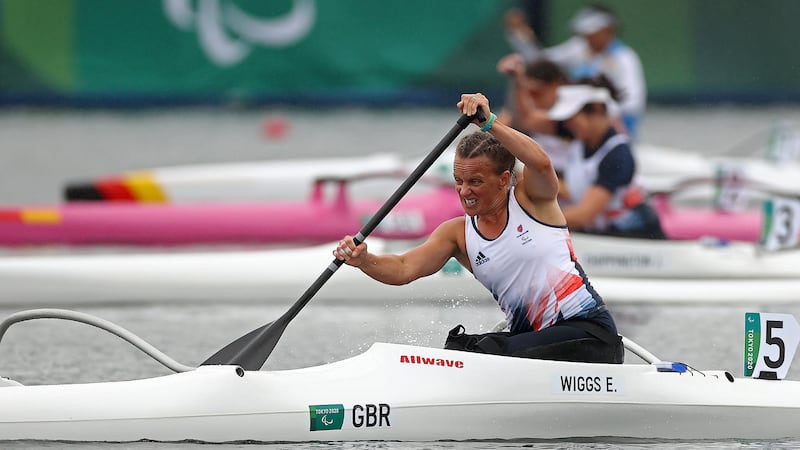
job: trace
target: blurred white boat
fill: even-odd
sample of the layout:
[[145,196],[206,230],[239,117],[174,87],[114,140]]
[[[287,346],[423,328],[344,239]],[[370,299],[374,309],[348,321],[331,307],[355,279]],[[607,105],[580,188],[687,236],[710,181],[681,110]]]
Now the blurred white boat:
[[[299,297],[333,259],[333,243],[320,246],[249,249],[171,250],[59,255],[7,253],[0,258],[0,304],[13,304],[57,306],[102,302],[156,302],[285,301]],[[601,296],[608,302],[710,303],[717,302],[790,302],[800,300],[800,250],[764,252],[755,244],[690,241],[655,241],[587,235],[573,233],[573,243],[578,259]],[[440,272],[404,286],[388,286],[372,280],[356,269],[346,266],[337,271],[314,297],[320,301],[367,301],[398,302],[439,300],[494,302],[489,294],[470,273],[453,260]],[[410,242],[369,238],[370,251],[399,253],[409,247]]]
[[[182,203],[232,201],[241,202],[267,200],[294,200],[310,198],[318,187],[317,182],[344,181],[359,182],[360,198],[370,198],[370,194],[382,198],[395,189],[399,178],[407,176],[416,165],[419,160],[407,160],[395,154],[375,154],[361,157],[315,158],[255,161],[231,163],[217,163],[149,168],[116,174],[107,174],[91,180],[80,180],[68,183],[63,192],[64,198],[69,201],[92,201],[166,203]],[[448,171],[446,182],[451,183],[452,153],[446,153],[430,171],[429,180],[441,171],[439,165],[444,164]]]
[[[0,258],[0,304],[44,305],[57,306],[103,302],[202,302],[271,301],[283,303],[300,296],[332,261],[335,243],[316,246],[229,250],[209,249],[194,249],[141,251],[50,254],[44,253],[24,255],[9,252]],[[447,270],[405,286],[388,286],[371,279],[354,268],[343,265],[315,296],[316,301],[378,301],[399,302],[425,300],[491,299],[486,290],[467,272],[459,269]],[[382,252],[399,251],[409,246],[408,242],[369,238],[370,251]]]
[[[153,168],[100,176],[95,179],[74,181],[64,187],[64,198],[71,201],[81,200],[166,203],[300,199],[310,197],[316,180],[349,180],[363,183],[360,192],[384,196],[397,184],[386,175],[404,176],[415,166],[416,158],[407,159],[395,154],[377,154],[363,157],[320,158],[256,161],[236,163],[202,164]],[[706,154],[642,143],[636,146],[637,171],[641,182],[651,192],[675,193],[675,199],[687,198],[708,200],[719,194],[719,185],[726,177],[740,183],[744,189],[751,188],[756,199],[765,192],[787,195],[800,195],[800,164],[796,159],[718,154]],[[452,183],[452,150],[445,153],[429,172],[429,176],[445,183]]]

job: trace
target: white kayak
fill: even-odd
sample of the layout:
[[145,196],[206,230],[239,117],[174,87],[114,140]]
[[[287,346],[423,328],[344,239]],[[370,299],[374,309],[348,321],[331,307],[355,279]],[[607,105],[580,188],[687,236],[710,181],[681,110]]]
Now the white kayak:
[[596,437],[660,439],[775,439],[800,437],[800,382],[739,378],[720,370],[695,370],[683,364],[663,362],[631,341],[624,340],[627,349],[642,357],[648,363],[600,364],[523,359],[398,344],[377,343],[360,355],[321,366],[279,371],[246,371],[235,365],[206,366],[176,374],[139,380],[77,384],[23,386],[9,379],[0,380],[0,421],[0,440],[114,441],[121,442],[144,440],[221,442],[242,441],[277,442],[342,441],[409,441],[541,439]]
[[570,233],[578,260],[590,277],[621,277],[643,279],[724,280],[765,280],[800,279],[800,249],[796,248],[784,250],[769,251],[754,243],[722,240],[710,237],[696,240],[660,240],[614,237],[581,233]]
[[[0,257],[0,304],[59,306],[103,302],[172,302],[269,301],[284,302],[298,297],[332,261],[335,242],[319,246],[225,250],[173,250],[125,252],[68,253],[55,255],[46,253],[34,254],[7,253]],[[316,301],[366,301],[405,302],[423,300],[492,299],[486,290],[454,260],[443,271],[405,286],[390,286],[375,281],[350,266],[342,266],[315,296]],[[410,242],[369,238],[370,250],[380,253],[402,251],[410,247]]]
[[[284,301],[298,297],[331,262],[334,243],[317,246],[249,249],[116,252],[112,253],[23,254],[8,252],[0,258],[0,305],[59,306],[92,303],[136,302],[157,302]],[[701,303],[758,301],[776,303],[797,301],[800,290],[800,249],[767,252],[750,243],[724,243],[716,241],[662,241],[620,238],[572,233],[575,252],[591,283],[607,302]],[[400,302],[442,300],[492,301],[490,293],[467,271],[452,259],[440,272],[404,286],[389,286],[375,281],[353,268],[343,265],[314,297],[319,301],[365,301]],[[401,253],[414,242],[368,238],[370,249],[378,253]]]
[[772,251],[765,250],[757,244],[746,242],[729,242],[711,238],[689,241],[655,240],[613,237],[575,233],[571,233],[576,255],[594,287],[606,301],[620,303],[637,302],[711,304],[749,303],[754,300],[771,303],[791,303],[800,300],[800,248]]
[[[157,167],[101,176],[95,179],[70,182],[63,190],[64,199],[72,201],[93,200],[156,203],[183,203],[229,201],[293,200],[310,198],[315,188],[315,182],[336,180],[359,181],[362,192],[373,193],[380,198],[393,191],[398,183],[397,179],[408,175],[417,164],[417,160],[403,158],[395,154],[379,153],[361,157],[313,158],[240,162]],[[453,152],[448,152],[437,161],[427,178],[439,181],[439,173],[446,169],[446,182],[451,182]]]
[[653,145],[637,145],[636,150],[636,159],[640,178],[653,191],[668,191],[689,180],[715,179],[723,172],[734,173],[751,186],[797,195],[800,191],[800,163],[795,160],[772,160],[762,157],[724,155],[726,154],[706,154],[684,150]]
[[[313,158],[290,160],[274,160],[158,167],[102,176],[95,179],[72,182],[63,189],[66,200],[96,200],[181,203],[189,202],[242,201],[309,198],[315,181],[323,179],[358,180],[370,180],[362,191],[382,195],[390,193],[396,183],[386,182],[386,175],[405,176],[416,164],[417,158],[408,158],[395,154],[376,154],[371,156],[340,158]],[[736,173],[751,186],[760,189],[753,194],[759,197],[761,191],[798,195],[800,191],[800,164],[795,161],[773,161],[760,157],[712,155],[643,143],[636,146],[637,168],[640,182],[651,192],[680,192],[674,198],[709,199],[715,194],[713,182],[723,170]],[[453,149],[441,156],[428,176],[442,182],[452,183],[452,169]],[[698,181],[706,181],[696,186],[687,186]]]

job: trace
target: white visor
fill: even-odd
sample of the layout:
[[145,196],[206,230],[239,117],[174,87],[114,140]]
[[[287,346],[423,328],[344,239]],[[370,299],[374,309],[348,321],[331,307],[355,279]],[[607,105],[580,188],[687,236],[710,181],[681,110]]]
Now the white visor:
[[615,20],[613,16],[603,11],[601,11],[591,8],[585,8],[578,11],[571,21],[571,28],[574,33],[581,35],[586,35],[594,33],[615,24]]
[[616,111],[616,102],[613,101],[608,90],[603,88],[586,85],[568,85],[558,87],[557,92],[557,100],[553,107],[549,110],[548,115],[551,120],[561,121],[566,120],[572,117],[580,111],[585,105],[593,103],[602,103],[606,105],[609,115],[615,115]]

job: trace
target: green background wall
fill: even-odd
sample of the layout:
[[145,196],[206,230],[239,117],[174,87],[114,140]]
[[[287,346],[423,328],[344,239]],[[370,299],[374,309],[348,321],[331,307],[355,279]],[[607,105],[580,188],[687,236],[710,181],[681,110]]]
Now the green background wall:
[[[501,93],[506,81],[494,71],[497,60],[509,51],[502,34],[502,15],[510,6],[519,4],[538,15],[543,40],[550,45],[569,37],[568,20],[586,0],[535,1],[439,0],[372,1],[368,0],[116,0],[0,0],[0,103],[120,104],[208,102],[289,102],[315,104],[346,102],[378,104],[450,104],[454,93],[473,90]],[[623,22],[622,38],[641,54],[652,102],[741,101],[800,101],[800,54],[795,50],[800,1],[788,0],[606,0]],[[246,33],[238,10],[261,24],[304,11],[310,27],[289,43],[263,45]],[[204,41],[216,39],[240,50],[240,58],[213,52]]]
[[[620,19],[623,40],[638,51],[644,67],[651,101],[763,101],[800,100],[800,53],[797,49],[799,37],[800,0],[662,0],[605,0],[601,2],[613,9]],[[559,0],[546,2],[549,31],[547,38],[549,43],[556,43],[570,36],[566,23],[580,6],[591,2],[576,0]]]

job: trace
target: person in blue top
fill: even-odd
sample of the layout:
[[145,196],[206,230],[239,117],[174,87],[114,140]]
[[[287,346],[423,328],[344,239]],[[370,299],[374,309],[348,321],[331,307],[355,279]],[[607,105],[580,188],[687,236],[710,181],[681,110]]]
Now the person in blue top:
[[559,64],[573,81],[585,78],[595,78],[600,75],[606,76],[620,94],[619,106],[623,122],[631,137],[635,137],[646,105],[646,85],[643,68],[639,57],[635,51],[621,40],[618,35],[619,26],[617,18],[613,12],[604,5],[593,4],[580,9],[571,20],[570,25],[575,36],[560,44],[543,49],[533,30],[524,28],[529,26],[525,20],[507,21],[506,28],[514,27],[514,30],[507,30],[507,36],[514,36],[508,39],[518,56],[528,62],[541,58],[545,58]]
[[636,167],[629,136],[618,132],[612,123],[617,106],[608,89],[591,85],[570,85],[559,87],[557,91],[558,99],[548,113],[552,120],[562,121],[575,138],[568,152],[563,175],[564,182],[559,196],[568,227],[572,230],[631,237],[665,239],[657,214],[647,203],[643,192],[637,185],[634,175]]

